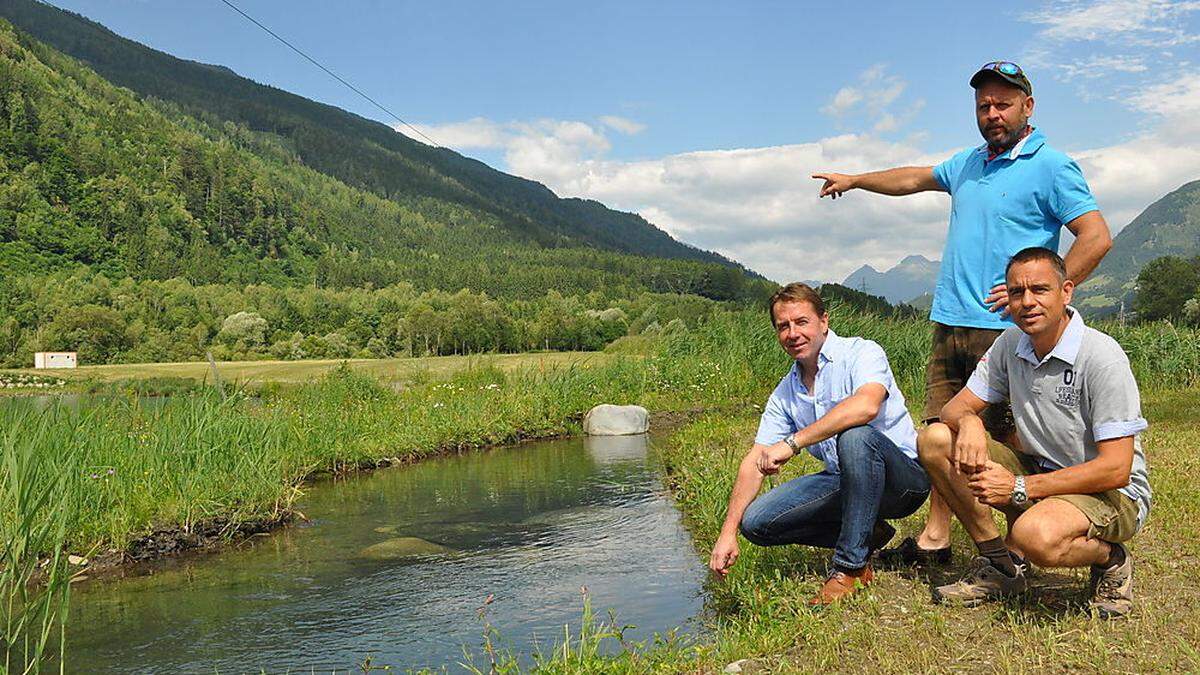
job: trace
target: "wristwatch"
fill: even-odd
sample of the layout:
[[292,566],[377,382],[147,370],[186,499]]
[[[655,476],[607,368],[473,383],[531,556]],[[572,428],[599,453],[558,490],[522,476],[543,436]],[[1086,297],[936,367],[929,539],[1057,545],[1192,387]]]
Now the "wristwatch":
[[1015,476],[1015,484],[1011,496],[1011,503],[1019,508],[1024,509],[1029,505],[1029,499],[1026,490],[1025,476]]
[[785,443],[795,454],[799,453],[801,449],[794,439],[794,434],[788,434],[783,439]]

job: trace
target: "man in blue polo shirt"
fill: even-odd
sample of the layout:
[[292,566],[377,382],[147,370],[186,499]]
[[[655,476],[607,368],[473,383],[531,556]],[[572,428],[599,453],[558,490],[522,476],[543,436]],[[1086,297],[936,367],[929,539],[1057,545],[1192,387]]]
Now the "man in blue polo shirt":
[[[1111,246],[1111,235],[1076,162],[1048,145],[1042,131],[1028,124],[1034,109],[1031,84],[1019,65],[998,61],[986,64],[971,77],[978,128],[986,143],[962,151],[935,167],[904,167],[856,175],[817,173],[812,177],[825,180],[819,195],[837,198],[855,188],[892,196],[928,191],[950,192],[952,200],[950,222],[930,318],[934,325],[932,353],[927,368],[924,422],[935,422],[942,407],[965,386],[977,363],[1003,329],[1010,325],[1004,267],[1015,253],[1029,247],[1058,248],[1062,226],[1077,237],[1065,257],[1068,278],[1078,286],[1095,268]],[[888,562],[921,563],[949,563],[949,507],[934,491],[927,523],[918,537],[905,539],[899,547],[882,552]],[[991,437],[1011,445],[1016,439],[1008,406],[993,406],[983,421]]]
[[[917,459],[915,430],[882,348],[870,340],[836,335],[831,329],[821,297],[807,285],[792,282],[775,293],[768,304],[780,346],[795,362],[775,389],[763,411],[754,443],[740,464],[721,531],[710,557],[710,568],[722,577],[728,574],[739,554],[738,532],[758,546],[801,544],[834,549],[833,568],[820,592],[809,602],[813,605],[831,604],[867,585],[874,579],[869,556],[895,534],[886,520],[905,517],[916,511],[928,495],[929,480]],[[774,474],[802,448],[823,462],[824,470],[793,479],[757,497],[765,476]]]

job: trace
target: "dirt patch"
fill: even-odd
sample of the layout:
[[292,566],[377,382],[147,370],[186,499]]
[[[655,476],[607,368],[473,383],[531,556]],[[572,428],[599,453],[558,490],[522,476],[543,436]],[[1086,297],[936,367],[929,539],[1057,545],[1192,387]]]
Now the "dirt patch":
[[80,579],[105,579],[154,573],[154,567],[149,564],[166,558],[202,555],[219,550],[257,535],[265,535],[304,516],[298,511],[290,510],[274,517],[234,523],[222,516],[195,524],[189,528],[180,527],[158,529],[131,542],[124,551],[112,550],[93,556],[80,570]]

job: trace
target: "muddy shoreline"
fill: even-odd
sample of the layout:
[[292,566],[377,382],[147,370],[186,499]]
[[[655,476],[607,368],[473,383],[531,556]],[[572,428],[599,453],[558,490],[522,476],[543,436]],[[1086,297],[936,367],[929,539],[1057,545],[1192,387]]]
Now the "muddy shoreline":
[[[84,565],[73,566],[76,582],[95,582],[154,574],[166,560],[184,561],[198,558],[236,546],[256,537],[267,536],[294,523],[306,521],[304,514],[297,509],[289,507],[271,516],[234,523],[222,516],[198,522],[188,527],[180,526],[157,529],[130,542],[124,550],[109,549],[89,557]],[[384,468],[403,466],[437,458],[514,446],[534,442],[571,438],[574,434],[554,433],[550,434],[517,434],[515,438],[506,442],[481,446],[466,444],[450,445],[419,456],[405,457],[386,457],[357,464],[340,466],[333,470],[321,470],[301,479],[300,488],[327,480],[339,480]],[[651,428],[657,432],[674,430],[694,418],[704,409],[651,412]],[[570,420],[578,422],[582,417]]]

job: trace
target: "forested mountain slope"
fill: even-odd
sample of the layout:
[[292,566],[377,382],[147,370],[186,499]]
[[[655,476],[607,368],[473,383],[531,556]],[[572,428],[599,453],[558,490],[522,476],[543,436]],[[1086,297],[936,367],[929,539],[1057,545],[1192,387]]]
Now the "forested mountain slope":
[[215,121],[228,121],[280,137],[285,148],[306,165],[349,184],[401,202],[417,198],[429,198],[486,212],[498,226],[544,245],[586,244],[623,252],[737,265],[721,256],[679,242],[635,214],[617,212],[585,199],[560,199],[540,183],[505,174],[455,152],[418,143],[380,123],[243,78],[226,68],[179,59],[122,37],[85,18],[33,0],[0,0],[0,14],[34,37],[82,61],[109,80],[141,94],[177,104],[186,113]]
[[713,263],[631,256],[563,240],[550,248],[528,233],[511,227],[493,210],[408,190],[386,198],[344,184],[305,165],[278,136],[253,132],[228,122],[215,125],[149,104],[69,58],[0,22],[0,257],[0,272],[9,277],[86,266],[111,276],[156,279],[182,277],[196,283],[313,283],[323,286],[386,285],[406,280],[419,289],[470,289],[508,297],[539,295],[552,288],[569,294],[602,288],[695,293],[724,300],[758,294],[760,284],[736,268]]
[[719,305],[712,300],[743,300],[765,296],[771,285],[733,266],[703,261],[633,255],[584,244],[553,233],[551,244],[504,221],[494,210],[414,192],[382,197],[305,166],[285,139],[236,124],[192,117],[172,103],[142,99],[0,20],[0,366],[30,366],[35,350],[77,350],[83,363],[199,359],[210,349],[220,358],[387,356],[540,349],[596,349],[620,335],[691,326]]
[[1189,258],[1200,255],[1200,179],[1183,185],[1150,205],[1114,238],[1113,246],[1092,276],[1079,287],[1076,304],[1089,313],[1110,314],[1119,311],[1123,300],[1126,310],[1132,309],[1135,283],[1139,273],[1148,262],[1163,256],[1175,256]]

